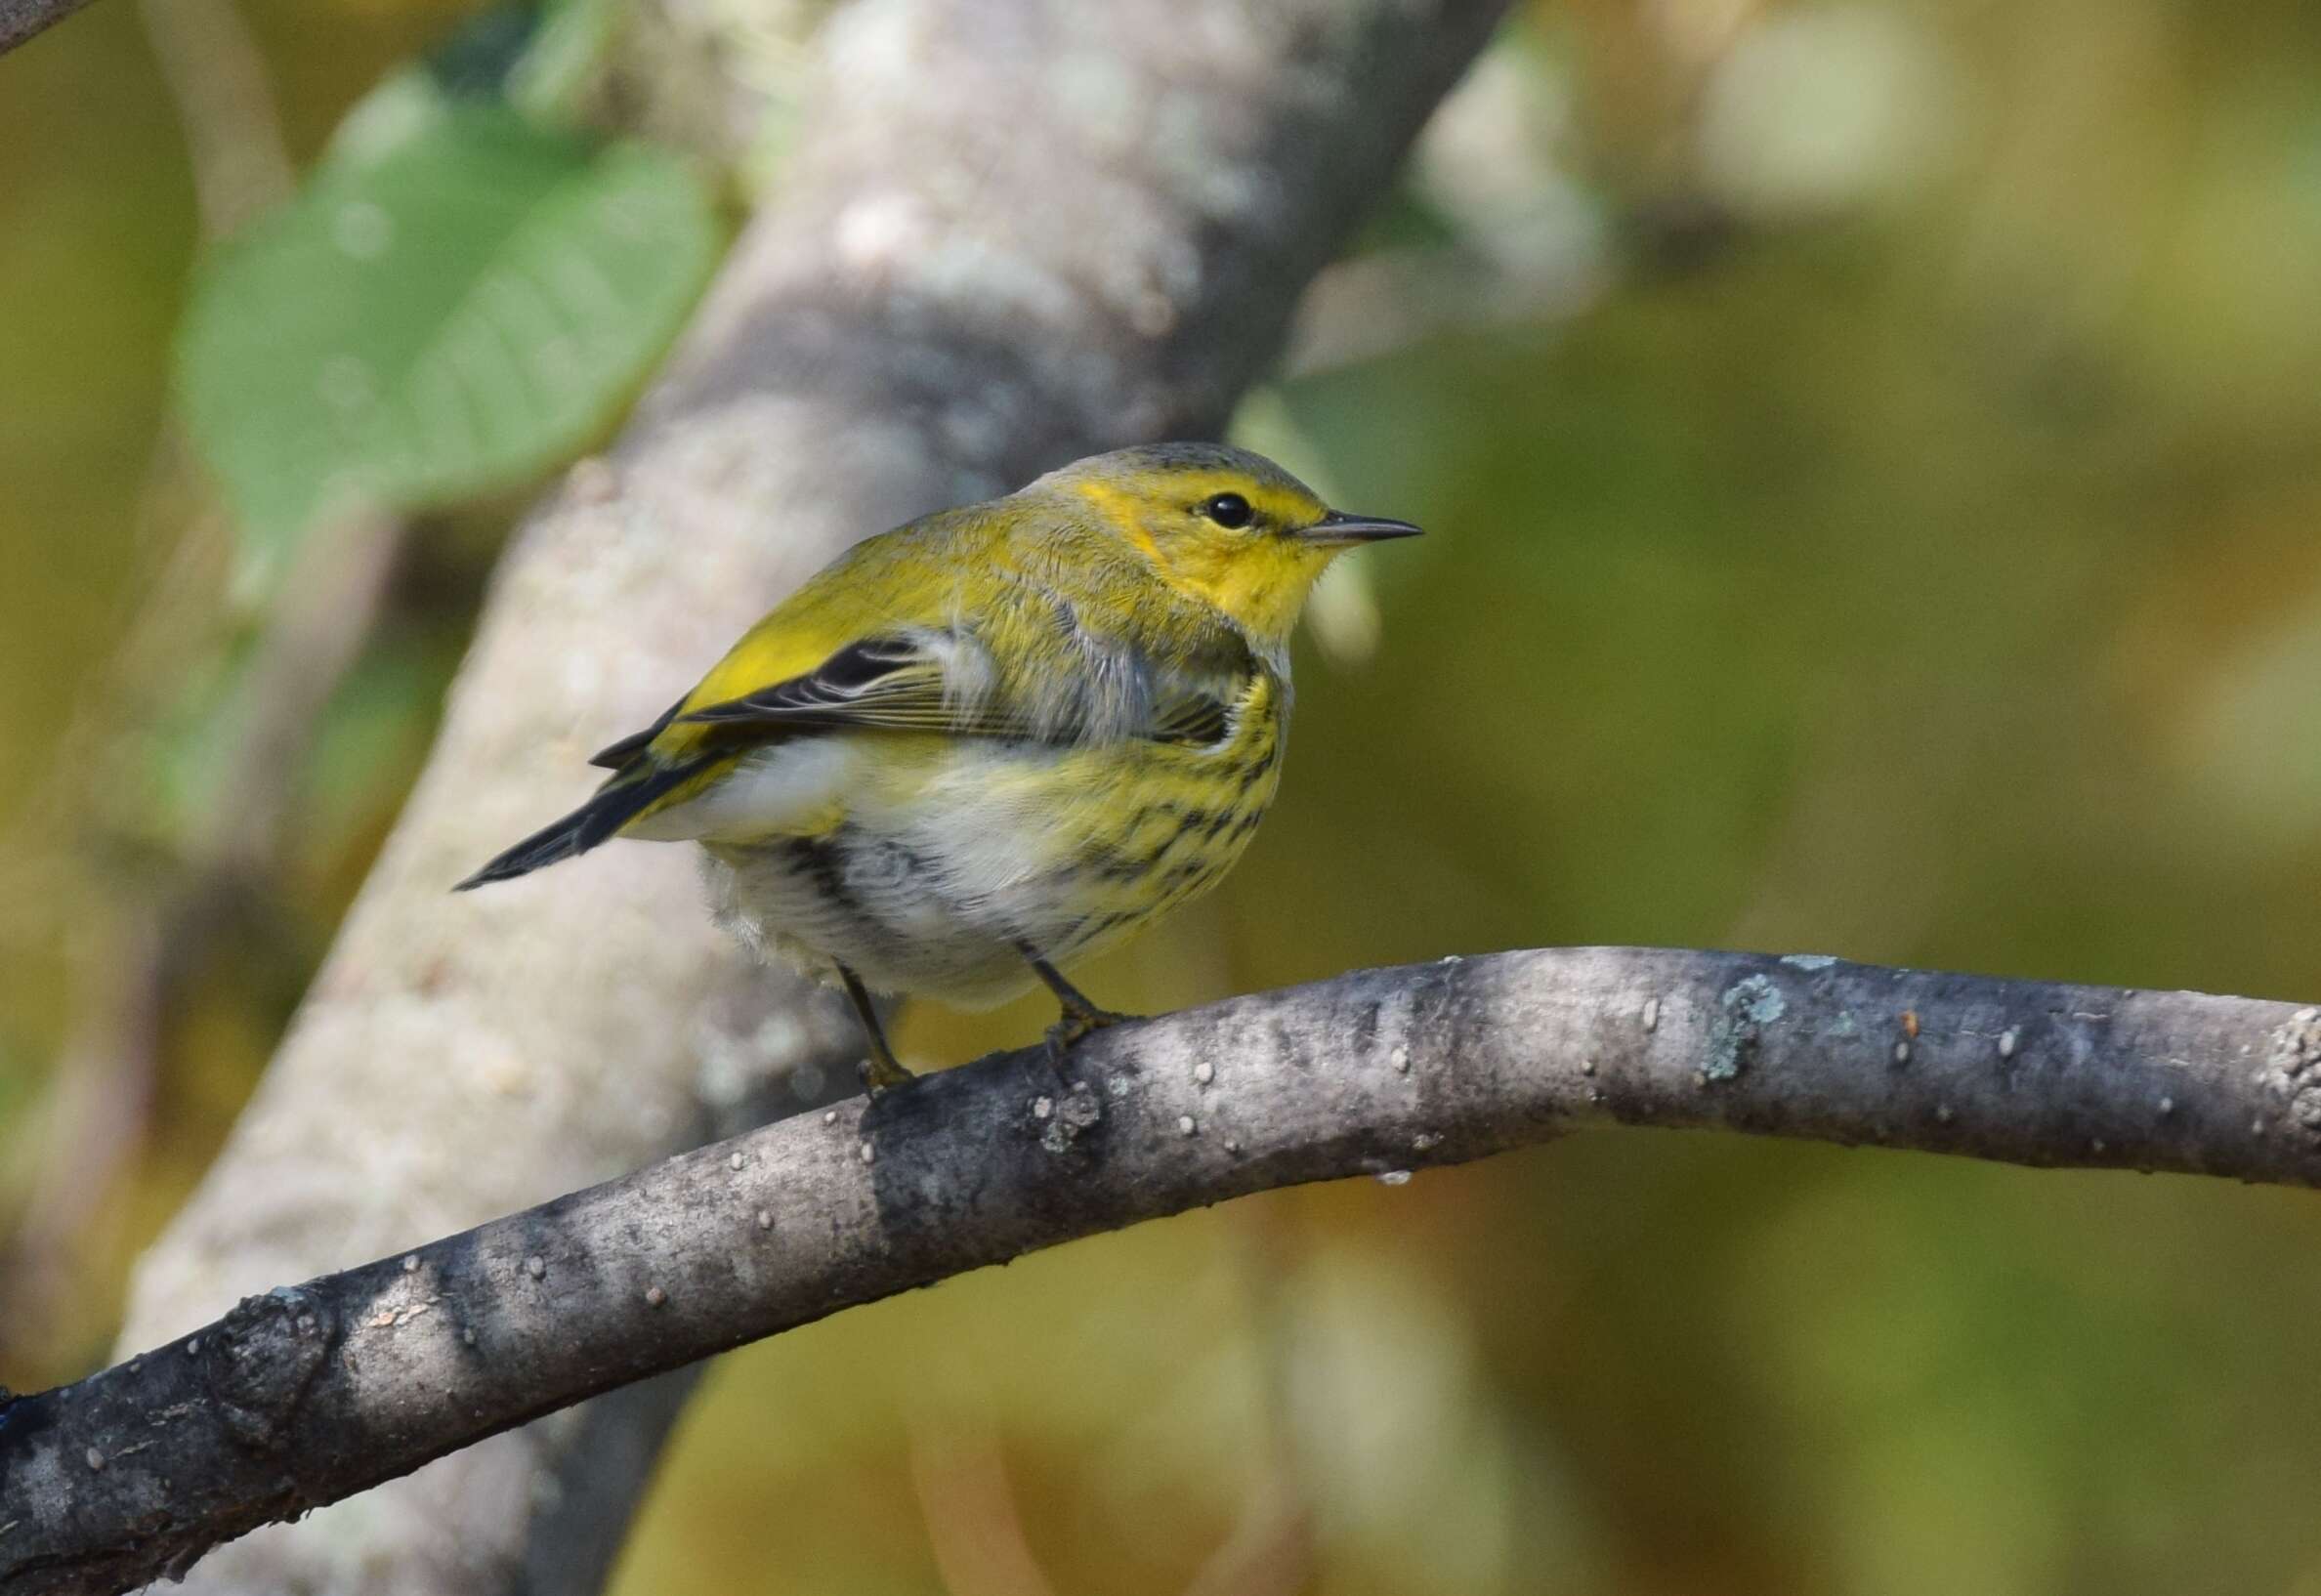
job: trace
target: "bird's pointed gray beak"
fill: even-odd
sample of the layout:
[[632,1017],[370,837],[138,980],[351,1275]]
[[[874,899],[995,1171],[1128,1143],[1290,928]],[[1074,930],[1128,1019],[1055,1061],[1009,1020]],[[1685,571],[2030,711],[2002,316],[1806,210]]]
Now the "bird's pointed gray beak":
[[1423,529],[1411,523],[1394,519],[1357,516],[1332,511],[1298,534],[1306,541],[1328,547],[1338,547],[1420,535]]

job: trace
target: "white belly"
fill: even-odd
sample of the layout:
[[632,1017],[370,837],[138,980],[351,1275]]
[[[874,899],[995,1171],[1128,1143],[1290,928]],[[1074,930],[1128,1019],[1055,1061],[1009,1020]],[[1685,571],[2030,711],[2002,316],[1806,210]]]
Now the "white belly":
[[876,990],[923,992],[965,1007],[989,1007],[1028,988],[1034,977],[1016,941],[1043,946],[1034,936],[1050,927],[1005,924],[988,904],[967,903],[946,888],[942,861],[909,854],[891,842],[846,829],[830,839],[776,841],[753,845],[705,845],[713,913],[744,943],[827,980],[843,962]]
[[[1073,846],[1048,814],[1034,812],[1023,792],[1060,755],[1050,747],[1001,742],[961,742],[898,792],[861,779],[850,738],[830,737],[823,744],[835,750],[804,770],[740,774],[680,812],[707,850],[713,911],[742,941],[826,978],[836,961],[853,969],[875,990],[923,992],[964,1007],[988,1007],[1028,988],[1034,979],[1021,947],[1062,959],[1085,950],[1084,922],[1068,858]],[[824,812],[835,802],[843,811],[841,823],[812,835],[780,835],[775,817]]]
[[1206,889],[1232,862],[1272,794],[1272,762],[1241,788],[1212,787],[1199,770],[1141,746],[1062,746],[981,738],[870,748],[844,734],[786,744],[654,821],[654,837],[695,836],[707,850],[713,910],[743,942],[827,979],[842,962],[876,990],[921,992],[965,1007],[987,1007],[1029,987],[1034,979],[1024,950],[1065,964],[1129,936],[1155,914]]

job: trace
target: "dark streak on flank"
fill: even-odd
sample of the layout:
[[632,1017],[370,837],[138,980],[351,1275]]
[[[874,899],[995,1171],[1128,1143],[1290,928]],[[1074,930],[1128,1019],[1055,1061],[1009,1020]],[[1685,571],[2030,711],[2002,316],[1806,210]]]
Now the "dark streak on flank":
[[849,826],[841,825],[823,837],[798,837],[789,839],[784,850],[789,862],[808,876],[817,890],[825,900],[845,907],[847,911],[858,916],[862,914],[862,905],[845,879],[844,855]]

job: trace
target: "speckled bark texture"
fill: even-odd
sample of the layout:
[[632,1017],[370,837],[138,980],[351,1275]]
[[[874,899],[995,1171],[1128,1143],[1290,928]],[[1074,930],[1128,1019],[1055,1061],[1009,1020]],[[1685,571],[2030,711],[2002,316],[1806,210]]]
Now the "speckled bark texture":
[[[167,1342],[255,1291],[409,1246],[627,1170],[698,1139],[796,1068],[851,1070],[853,1030],[821,995],[744,962],[703,915],[691,849],[623,846],[488,892],[452,897],[452,881],[589,790],[588,751],[647,722],[757,614],[849,541],[943,504],[999,491],[1069,458],[1143,438],[1210,434],[1278,347],[1298,290],[1386,185],[1411,138],[1497,21],[1499,0],[857,0],[824,29],[819,84],[780,194],[746,231],[668,370],[608,458],[587,463],[524,526],[505,562],[428,769],[267,1077],[202,1189],[138,1271],[124,1347]],[[194,1573],[196,1589],[421,1593],[594,1587],[676,1396],[669,1386],[610,1410],[583,1408],[480,1446],[348,1507],[247,1539]],[[244,1507],[261,1517],[305,1498],[272,1494]],[[315,1332],[344,1338],[360,1313]]]
[[4,54],[86,5],[90,0],[0,0],[0,54]]
[[114,1591],[264,1520],[347,1495],[562,1405],[843,1309],[1069,1239],[1275,1186],[1366,1173],[1388,1179],[1608,1123],[1725,1128],[1964,1154],[2029,1163],[2191,1171],[2307,1186],[2321,1183],[2321,1010],[2249,999],[2065,986],[1852,965],[1825,957],[1600,948],[1528,951],[1370,972],[1105,1030],[1079,1045],[1058,1076],[1043,1050],[994,1056],[890,1094],[781,1121],[374,1264],[248,1299],[220,1322],[86,1381],[0,1408],[0,1593]]

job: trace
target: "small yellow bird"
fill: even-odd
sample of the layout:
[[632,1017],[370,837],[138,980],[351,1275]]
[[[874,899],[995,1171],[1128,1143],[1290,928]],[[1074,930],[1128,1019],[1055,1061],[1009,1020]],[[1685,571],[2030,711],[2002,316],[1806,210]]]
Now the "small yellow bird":
[[1084,458],[997,500],[943,511],[856,544],[754,626],[695,689],[652,725],[593,757],[614,773],[587,804],[485,864],[460,889],[513,878],[620,836],[704,846],[717,916],[756,951],[779,953],[844,987],[866,1032],[873,1092],[909,1080],[879,1029],[869,991],[920,991],[966,1007],[990,1006],[1041,980],[1064,1011],[1048,1036],[1057,1053],[1115,1019],[1068,983],[1055,966],[1099,951],[1214,885],[1242,854],[1277,788],[1290,700],[1289,637],[1317,577],[1347,547],[1418,532],[1409,522],[1339,515],[1279,466],[1248,451],[1208,443],[1161,443]]

